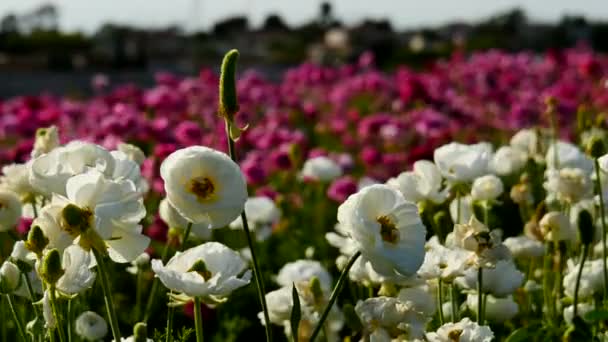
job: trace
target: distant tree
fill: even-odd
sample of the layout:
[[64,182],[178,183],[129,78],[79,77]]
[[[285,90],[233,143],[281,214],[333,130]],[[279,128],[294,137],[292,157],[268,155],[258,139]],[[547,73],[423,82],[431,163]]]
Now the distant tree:
[[272,31],[285,31],[289,30],[289,28],[283,20],[278,14],[270,14],[265,20],[263,26],[263,30]]
[[322,2],[320,8],[320,15],[319,22],[323,27],[327,27],[331,26],[334,21],[332,10],[332,5],[328,2]]
[[236,17],[231,17],[216,23],[213,28],[213,34],[218,35],[227,35],[237,33],[248,32],[248,21],[247,17],[243,16],[234,16]]
[[18,30],[18,19],[16,15],[11,13],[9,13],[0,20],[0,32],[5,33],[16,33]]

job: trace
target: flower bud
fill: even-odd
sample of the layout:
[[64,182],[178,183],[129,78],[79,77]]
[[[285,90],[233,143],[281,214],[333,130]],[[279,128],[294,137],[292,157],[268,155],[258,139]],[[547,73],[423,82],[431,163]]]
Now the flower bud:
[[441,242],[443,243],[448,233],[453,230],[453,224],[451,220],[450,216],[447,212],[443,211],[438,211],[433,217],[434,224],[437,230],[437,234]]
[[86,311],[79,316],[76,320],[75,325],[75,330],[78,335],[84,339],[90,341],[97,341],[103,339],[107,335],[108,331],[108,326],[106,322],[103,317],[94,312],[90,311]]
[[587,149],[587,153],[592,157],[596,159],[606,154],[606,147],[604,142],[601,138],[597,137],[593,137],[588,143],[586,147]]
[[20,283],[20,278],[21,274],[19,269],[16,265],[9,261],[5,261],[0,269],[0,292],[5,293],[11,293],[17,289]]
[[224,57],[221,68],[220,82],[219,87],[219,115],[223,117],[229,122],[233,124],[234,116],[239,110],[236,87],[236,68],[239,55],[238,50],[234,49],[228,52]]
[[43,154],[48,153],[60,145],[57,127],[55,126],[51,126],[44,128],[40,128],[36,131],[36,135],[33,149],[32,153],[32,157],[37,157]]
[[590,213],[586,210],[582,210],[578,216],[578,228],[581,241],[582,245],[588,245],[592,243],[594,235],[594,230],[593,219]]
[[147,327],[146,323],[140,322],[136,324],[135,325],[133,330],[134,338],[134,342],[146,342],[147,340]]
[[37,225],[35,225],[29,231],[27,239],[25,243],[25,247],[29,250],[34,253],[40,258],[44,249],[48,244],[49,242],[48,238],[45,236],[41,228]]
[[16,264],[21,271],[25,273],[31,271],[35,261],[35,257],[33,253],[26,248],[24,241],[17,241],[13,247],[10,258],[10,261]]
[[61,255],[57,249],[52,249],[47,252],[43,259],[40,271],[40,275],[43,280],[48,284],[52,285],[56,284],[58,280],[62,277],[65,271],[62,268]]

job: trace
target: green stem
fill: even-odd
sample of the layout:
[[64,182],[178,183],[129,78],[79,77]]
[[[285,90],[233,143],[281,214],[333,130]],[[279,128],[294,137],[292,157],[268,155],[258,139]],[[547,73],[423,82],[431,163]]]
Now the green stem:
[[600,203],[600,213],[602,229],[602,255],[604,288],[603,295],[603,299],[604,301],[608,300],[608,273],[607,260],[608,256],[607,251],[606,232],[607,234],[604,206],[603,190],[602,190],[600,174],[601,174],[598,160],[596,157],[595,161],[596,179],[596,186],[598,190],[599,197]]
[[439,319],[440,325],[444,325],[444,318],[442,305],[443,303],[443,291],[442,286],[443,288],[443,283],[441,278],[438,278],[437,297],[438,295],[438,307]]
[[478,313],[477,318],[477,322],[479,325],[483,325],[483,315],[484,317],[483,310],[483,268],[479,266],[477,274],[477,290],[478,294],[477,313]]
[[453,282],[450,287],[451,306],[452,316],[452,322],[457,322],[458,320],[458,312],[457,307],[458,309],[457,296],[457,291],[456,286]]
[[552,258],[552,254],[553,250],[551,242],[546,242],[546,253],[544,257],[543,268],[543,300],[547,315],[547,321],[552,323],[553,311],[553,302],[551,296],[552,275],[551,270]]
[[[173,339],[172,331],[175,312],[175,308],[171,306],[168,307],[167,317],[166,338],[166,342],[171,342]],[[186,243],[191,232],[192,227],[193,223],[192,222],[188,222],[182,241],[179,251],[181,252],[185,249]]]
[[317,324],[308,342],[313,342],[320,332],[328,316],[330,311],[338,296],[342,288],[348,277],[349,270],[362,253],[358,250],[350,259],[345,267],[342,271],[340,276],[330,296],[328,303]]
[[575,286],[573,307],[574,313],[573,317],[576,317],[578,314],[578,295],[580,283],[581,278],[584,266],[584,264],[586,260],[588,252],[588,245],[584,244],[582,248],[581,255],[580,267],[579,268],[576,279]]
[[[147,322],[151,313],[153,312],[153,308],[155,301],[157,290],[158,292],[159,282],[160,282],[158,278],[154,277],[146,305],[144,317],[143,322]],[[167,241],[164,246],[162,251],[161,258],[162,262],[165,263],[168,256],[169,250],[170,241]]]
[[[272,342],[272,330],[270,322],[269,314],[265,296],[265,288],[260,266],[258,262],[254,244],[249,227],[245,210],[242,210],[241,217],[243,223],[243,227],[250,252],[253,265],[254,277],[256,282],[259,301],[262,307],[263,314],[266,324],[265,323],[266,337],[268,342]],[[234,162],[238,164],[234,141],[230,135],[231,125],[230,121],[226,121],[226,136],[228,140],[229,155]]]
[[92,248],[98,267],[98,274],[101,284],[104,295],[104,297],[107,313],[109,317],[109,323],[111,327],[112,333],[115,341],[121,341],[121,337],[118,320],[115,309],[113,304],[112,293],[109,282],[108,277],[105,261],[102,256],[100,252],[96,249]]
[[204,338],[203,331],[203,324],[201,306],[201,301],[199,297],[195,297],[194,300],[195,325],[196,337],[196,341],[199,342],[203,342]]
[[70,298],[67,303],[67,341],[70,342],[72,341],[72,321],[73,323],[72,314],[72,299]]
[[55,329],[58,331],[59,336],[59,340],[62,342],[66,341],[65,335],[62,327],[61,324],[63,320],[61,319],[57,306],[56,289],[54,284],[52,285],[51,285],[49,289],[50,297],[49,301],[54,318],[55,316],[56,323],[57,325]]
[[6,294],[6,298],[8,303],[8,305],[13,316],[13,319],[15,323],[17,330],[22,341],[27,341],[25,330],[24,331],[23,325],[15,309],[14,304],[12,300],[12,295],[8,294]]

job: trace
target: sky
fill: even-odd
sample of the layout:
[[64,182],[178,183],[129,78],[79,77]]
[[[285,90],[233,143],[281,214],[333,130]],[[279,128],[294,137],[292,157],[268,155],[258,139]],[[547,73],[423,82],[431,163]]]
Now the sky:
[[[60,27],[65,30],[92,32],[105,22],[124,23],[142,27],[160,27],[172,24],[177,24],[189,30],[209,28],[214,22],[233,15],[247,15],[253,25],[260,25],[266,16],[273,13],[279,14],[290,24],[300,24],[317,16],[321,0],[126,0],[0,0],[0,17],[10,12],[22,14],[44,3],[51,3],[57,5],[60,11]],[[591,19],[608,19],[608,3],[604,0],[429,0],[332,0],[335,15],[348,24],[356,23],[364,18],[389,18],[396,28],[401,29],[441,24],[457,20],[475,21],[496,13],[519,6],[525,10],[529,17],[542,21],[555,21],[565,14],[579,14]]]

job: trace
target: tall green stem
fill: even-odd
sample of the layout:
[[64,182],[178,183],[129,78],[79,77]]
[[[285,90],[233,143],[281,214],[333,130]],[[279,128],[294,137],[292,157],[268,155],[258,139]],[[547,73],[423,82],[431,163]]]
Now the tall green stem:
[[483,325],[483,315],[484,317],[483,308],[483,268],[479,266],[477,274],[477,290],[478,294],[477,313],[477,322],[479,325]]
[[588,246],[587,244],[583,244],[581,253],[581,257],[580,266],[577,275],[575,284],[574,299],[573,306],[574,313],[573,317],[576,317],[578,314],[578,295],[580,283],[581,278],[584,266],[584,264],[586,260],[588,252]]
[[345,267],[342,271],[340,276],[330,296],[328,303],[317,324],[310,338],[309,342],[313,342],[320,332],[330,312],[332,307],[341,291],[342,288],[348,277],[349,270],[362,253],[358,250],[350,259]]
[[25,330],[24,331],[23,325],[15,309],[14,303],[13,303],[12,299],[12,295],[8,294],[7,293],[6,297],[8,304],[9,307],[19,335],[22,340],[23,341],[27,341]]
[[608,258],[607,249],[606,235],[607,231],[606,227],[605,210],[605,205],[604,201],[600,175],[601,175],[599,163],[597,158],[595,158],[596,182],[596,186],[598,190],[600,203],[600,213],[602,229],[602,250],[603,276],[604,284],[603,299],[604,301],[608,300],[608,277],[607,256]]
[[[167,317],[166,338],[166,342],[171,342],[173,339],[172,331],[175,311],[175,309],[172,305],[168,307]],[[193,223],[192,222],[188,222],[179,250],[181,252],[185,251],[184,250],[191,231]]]
[[109,282],[108,277],[105,261],[102,255],[97,249],[93,248],[92,250],[98,266],[98,274],[101,284],[104,295],[104,297],[107,313],[109,317],[109,321],[114,339],[116,341],[121,341],[121,337],[118,320],[115,309],[113,304],[112,293]]
[[441,278],[438,278],[437,294],[438,300],[438,307],[439,319],[440,325],[443,325],[444,323],[443,306],[442,308],[443,302],[443,291],[442,286],[443,288],[443,283]]
[[452,317],[451,321],[453,322],[457,322],[458,320],[458,312],[457,293],[457,289],[455,283],[450,284],[450,289],[451,309]]
[[[242,211],[241,216],[243,227],[250,252],[253,265],[254,277],[256,282],[258,295],[262,308],[263,313],[266,324],[265,325],[267,341],[272,341],[272,331],[267,305],[265,295],[265,287],[261,271],[254,246],[254,244],[249,227],[245,210]],[[230,121],[226,121],[226,136],[228,140],[229,153],[232,160],[236,163],[238,163],[235,147],[235,142],[230,135],[231,125]]]
[[552,263],[552,259],[553,247],[550,241],[546,243],[546,252],[544,257],[543,270],[543,300],[547,315],[547,321],[552,323],[553,315],[553,302],[551,294],[552,276],[551,267]]
[[[159,279],[155,277],[152,282],[152,285],[149,293],[148,298],[146,305],[144,317],[143,322],[147,322],[151,313],[153,312],[153,307],[155,302],[156,294],[158,290],[159,284]],[[169,255],[169,250],[170,242],[168,236],[168,241],[164,245],[161,257],[163,264],[167,261],[168,253]]]
[[[50,297],[49,301],[54,318],[55,316],[56,323],[57,325],[55,329],[58,331],[59,339],[61,342],[65,342],[66,340],[64,332],[61,324],[62,320],[59,314],[59,311],[57,307],[56,289],[54,285],[51,285],[49,289]],[[51,333],[53,333],[52,330]]]
[[203,323],[202,319],[201,302],[200,298],[196,297],[194,299],[195,327],[196,335],[196,341],[199,342],[203,342],[204,338],[203,333]]
[[72,324],[73,320],[72,315],[72,298],[68,299],[67,308],[67,315],[66,313],[67,319],[66,318],[67,327],[67,340],[68,342],[72,342]]

